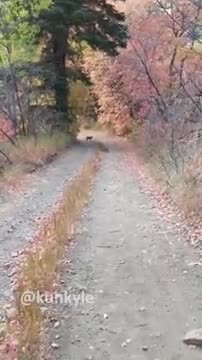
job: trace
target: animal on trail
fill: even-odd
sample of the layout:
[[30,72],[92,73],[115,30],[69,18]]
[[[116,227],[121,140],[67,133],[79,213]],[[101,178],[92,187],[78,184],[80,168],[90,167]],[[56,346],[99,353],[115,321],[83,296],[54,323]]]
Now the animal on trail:
[[92,141],[93,140],[93,136],[87,136],[86,139],[86,141]]

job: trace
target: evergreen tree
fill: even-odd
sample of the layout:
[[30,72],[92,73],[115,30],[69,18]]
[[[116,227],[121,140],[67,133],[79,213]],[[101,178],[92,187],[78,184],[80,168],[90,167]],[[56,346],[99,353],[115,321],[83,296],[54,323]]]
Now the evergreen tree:
[[74,42],[79,43],[84,42],[91,46],[93,49],[97,49],[105,52],[111,56],[115,56],[118,52],[118,48],[126,46],[127,38],[127,30],[124,24],[125,17],[123,13],[118,11],[115,6],[111,4],[106,0],[53,0],[52,4],[46,9],[40,12],[40,23],[42,31],[46,36],[46,54],[48,54],[49,64],[54,64],[54,72],[55,76],[54,83],[56,106],[57,111],[67,114],[68,110],[68,69],[67,62],[71,57],[73,53],[71,44]]

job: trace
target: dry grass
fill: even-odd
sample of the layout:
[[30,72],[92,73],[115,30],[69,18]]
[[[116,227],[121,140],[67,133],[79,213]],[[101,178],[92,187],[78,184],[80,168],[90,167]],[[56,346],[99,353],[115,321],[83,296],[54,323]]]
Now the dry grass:
[[11,164],[8,163],[3,155],[0,154],[0,166],[2,166],[2,169],[0,181],[3,182],[11,183],[21,176],[22,174],[35,171],[37,168],[41,167],[49,162],[60,152],[70,144],[71,140],[70,136],[66,134],[58,132],[55,132],[52,136],[48,135],[39,135],[36,141],[33,137],[25,138],[19,138],[16,143],[16,147],[8,142],[0,144],[0,149],[7,155],[10,160]]
[[202,213],[202,189],[201,185],[196,186],[195,183],[194,179],[190,179],[185,182],[184,183],[184,179],[183,178],[181,182],[179,185],[176,189],[175,195],[179,203],[181,208],[183,208],[187,218],[195,214],[198,215]]
[[199,151],[186,163],[183,175],[178,183],[178,186],[176,186],[176,197],[183,208],[187,217],[193,214],[200,216],[202,213],[202,151]]
[[15,298],[15,305],[17,309],[17,321],[18,325],[17,338],[17,355],[16,359],[21,360],[38,360],[40,355],[40,345],[41,335],[43,331],[43,313],[39,304],[33,302],[28,305],[24,305],[21,300],[24,293],[28,291],[35,292],[39,290],[41,294],[50,290],[56,276],[58,266],[63,255],[65,247],[73,233],[75,221],[78,219],[82,209],[86,202],[93,178],[99,166],[99,154],[97,154],[94,159],[88,162],[83,168],[78,176],[73,180],[72,184],[65,189],[58,204],[45,223],[43,223],[38,235],[30,249],[25,252],[24,258],[17,279],[14,292]]
[[[168,193],[172,199],[184,213],[187,219],[194,214],[197,216],[202,212],[202,163],[201,161],[202,157],[202,153],[199,147],[192,155],[182,153],[180,157],[177,156],[177,150],[174,157],[172,157],[169,150],[164,146],[159,146],[159,144],[139,142],[136,139],[136,153],[145,160],[144,162],[152,176],[160,186],[162,190]],[[178,166],[175,166],[177,162]]]

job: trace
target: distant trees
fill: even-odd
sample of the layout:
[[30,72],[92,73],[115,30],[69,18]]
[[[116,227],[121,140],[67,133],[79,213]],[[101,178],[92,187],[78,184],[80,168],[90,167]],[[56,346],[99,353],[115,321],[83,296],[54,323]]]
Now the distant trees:
[[117,51],[119,47],[125,47],[127,38],[126,29],[124,22],[124,14],[118,11],[114,6],[105,0],[98,2],[94,0],[76,0],[73,2],[69,0],[54,0],[51,6],[40,13],[40,25],[47,40],[46,42],[45,53],[53,68],[55,75],[54,85],[56,109],[60,112],[66,114],[68,111],[68,102],[69,88],[68,79],[70,75],[69,67],[75,56],[75,44],[85,44],[96,50],[101,50],[112,56],[117,55]]
[[162,0],[150,1],[148,0],[144,6],[139,5],[136,10],[133,6],[128,13],[127,21],[128,19],[130,38],[128,45],[127,50],[123,50],[119,56],[111,65],[110,70],[106,78],[103,71],[103,82],[108,83],[108,90],[115,99],[118,95],[122,104],[122,108],[128,108],[128,116],[125,115],[127,121],[129,116],[148,121],[149,119],[157,121],[157,119],[166,123],[172,124],[177,121],[177,127],[182,126],[182,117],[187,124],[191,122],[197,123],[200,132],[201,114],[201,67],[202,63],[201,38],[202,34],[201,30],[201,11],[202,5],[201,1],[188,0],[170,0],[166,2]]
[[34,124],[33,119],[32,106],[40,94],[36,86],[36,82],[40,80],[38,61],[36,54],[37,48],[35,41],[39,31],[39,27],[36,21],[38,15],[41,9],[40,2],[37,0],[28,1],[24,0],[6,0],[0,4],[0,110],[1,116],[12,121],[13,127],[20,133],[27,136],[30,132],[34,132]]
[[69,106],[70,84],[74,81],[88,81],[82,70],[81,61],[83,48],[90,47],[94,50],[100,50],[111,56],[118,55],[118,49],[126,46],[127,38],[127,32],[124,23],[125,15],[112,4],[105,0],[98,2],[94,0],[28,0],[5,0],[0,6],[0,111],[11,120],[15,128],[24,135],[37,132],[37,118],[39,109],[45,108],[55,112],[55,119],[66,124],[72,123],[71,106]]

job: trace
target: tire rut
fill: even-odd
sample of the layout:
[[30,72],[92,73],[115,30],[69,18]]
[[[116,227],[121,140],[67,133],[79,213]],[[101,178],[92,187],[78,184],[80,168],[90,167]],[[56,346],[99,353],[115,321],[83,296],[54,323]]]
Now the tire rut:
[[26,191],[10,195],[3,195],[0,211],[0,260],[1,264],[0,281],[1,286],[0,303],[3,303],[9,299],[11,295],[10,284],[10,273],[12,274],[11,266],[17,261],[17,252],[23,249],[36,232],[38,227],[38,221],[47,215],[47,214],[56,202],[65,185],[76,175],[82,165],[91,157],[95,150],[95,147],[89,147],[82,143],[75,146],[57,159],[50,165],[32,175],[30,187]]

